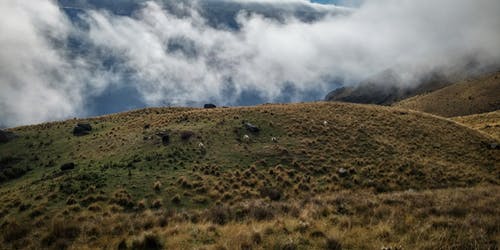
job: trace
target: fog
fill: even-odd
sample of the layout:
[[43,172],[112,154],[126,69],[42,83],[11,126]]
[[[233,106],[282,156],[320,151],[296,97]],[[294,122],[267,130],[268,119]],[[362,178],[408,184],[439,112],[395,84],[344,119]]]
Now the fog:
[[[13,126],[94,114],[96,110],[90,110],[91,102],[111,89],[131,89],[130,96],[119,96],[124,105],[131,99],[137,99],[146,106],[171,105],[199,105],[205,102],[213,102],[219,105],[242,105],[249,96],[261,102],[319,100],[336,86],[356,84],[366,78],[388,69],[394,70],[402,80],[399,84],[406,86],[416,84],[421,76],[432,71],[456,69],[472,61],[485,66],[500,62],[500,2],[492,0],[447,0],[431,1],[393,0],[367,1],[345,7],[309,3],[301,0],[237,0],[241,5],[258,4],[262,9],[271,4],[284,10],[277,19],[258,12],[241,10],[236,19],[238,29],[209,23],[197,1],[167,2],[144,2],[130,15],[118,15],[112,11],[98,8],[83,8],[71,17],[57,2],[46,0],[9,0],[0,2],[0,110],[0,125]],[[318,18],[307,20],[293,13],[304,6],[323,14]],[[100,98],[100,105],[107,106],[106,99]]]

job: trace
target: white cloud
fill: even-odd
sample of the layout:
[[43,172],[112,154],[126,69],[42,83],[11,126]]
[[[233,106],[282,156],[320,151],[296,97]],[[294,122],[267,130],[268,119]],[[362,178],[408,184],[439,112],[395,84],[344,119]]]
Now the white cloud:
[[[51,119],[66,115],[75,111],[78,105],[73,105],[65,93],[67,89],[71,87],[69,82],[57,71],[68,66],[60,52],[53,48],[50,39],[60,40],[65,38],[68,32],[69,23],[55,5],[47,1],[0,1],[0,7],[0,69],[0,116],[3,123],[14,124],[36,122],[46,119]],[[72,100],[77,103],[82,100]]]
[[[90,28],[81,30],[70,23],[53,2],[46,0],[34,1],[0,1],[0,116],[6,125],[23,124],[61,118],[84,113],[85,97],[98,93],[122,74],[130,74],[136,88],[148,104],[157,105],[166,103],[182,105],[200,101],[213,100],[220,104],[235,104],[241,91],[256,91],[264,100],[272,101],[282,94],[282,89],[291,84],[299,91],[319,90],[327,94],[330,79],[341,76],[348,83],[354,83],[388,68],[396,69],[407,85],[424,73],[437,68],[453,67],[471,55],[484,64],[500,62],[500,15],[500,1],[443,0],[430,2],[406,0],[367,1],[348,15],[333,15],[312,23],[305,23],[291,17],[284,22],[279,22],[256,15],[241,14],[238,20],[241,26],[239,31],[212,28],[193,8],[190,16],[180,17],[168,13],[157,3],[149,2],[137,13],[131,17],[117,16],[101,11],[88,11],[85,18]],[[76,33],[82,40],[121,60],[114,72],[108,72],[95,65],[98,60],[93,53],[76,59],[67,55],[66,47],[53,45],[52,40],[63,40],[71,33]],[[278,3],[284,1],[240,0],[240,2]],[[303,3],[303,0],[288,0],[287,3]]]

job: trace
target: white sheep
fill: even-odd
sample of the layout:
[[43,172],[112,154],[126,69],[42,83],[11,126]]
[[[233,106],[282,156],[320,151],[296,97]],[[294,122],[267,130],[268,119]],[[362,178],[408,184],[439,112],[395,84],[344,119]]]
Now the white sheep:
[[326,126],[328,125],[328,121],[324,120],[326,121],[323,121],[323,125]]
[[198,145],[200,149],[205,149],[205,146],[201,141]]
[[272,137],[271,140],[272,142],[277,143],[278,141],[279,140],[275,137]]
[[249,141],[250,139],[251,138],[247,135],[244,135],[243,138],[244,141]]

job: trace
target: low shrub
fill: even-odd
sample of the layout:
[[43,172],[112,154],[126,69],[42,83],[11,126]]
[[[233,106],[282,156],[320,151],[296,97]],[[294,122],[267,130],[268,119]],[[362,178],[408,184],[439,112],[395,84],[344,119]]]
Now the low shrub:
[[71,221],[63,220],[58,219],[53,222],[49,231],[47,235],[42,238],[42,244],[46,246],[52,246],[57,242],[61,243],[62,242],[70,242],[77,238],[80,234],[81,230],[77,223]]
[[74,169],[75,168],[75,164],[72,162],[68,163],[66,163],[60,166],[61,171],[65,171]]
[[216,206],[209,210],[209,214],[208,214],[210,221],[216,224],[222,225],[226,224],[229,220],[230,216],[229,215],[229,209],[223,206]]
[[131,249],[140,250],[158,250],[163,249],[163,244],[160,238],[157,234],[153,233],[146,233],[133,240],[131,245]]
[[3,225],[1,229],[3,238],[6,243],[18,240],[24,238],[29,232],[30,231],[28,226],[24,224],[19,224],[18,222],[14,221],[9,221]]
[[172,203],[176,204],[180,204],[181,202],[180,196],[178,195],[176,195],[171,199]]
[[135,205],[130,194],[125,190],[123,189],[121,189],[116,192],[115,193],[112,202],[117,204],[125,208],[133,208],[134,204]]
[[160,181],[157,181],[155,182],[153,187],[156,192],[158,192],[162,189],[161,188],[162,185]]
[[158,209],[162,207],[162,203],[161,199],[157,199],[153,201],[151,205],[151,208],[156,209]]
[[273,201],[278,201],[280,200],[282,196],[282,192],[276,188],[268,187],[264,187],[259,190],[262,197],[267,197]]
[[182,131],[180,135],[182,141],[187,141],[195,135],[195,133],[191,131]]
[[342,246],[340,242],[337,239],[330,237],[326,239],[325,248],[327,250],[342,250]]

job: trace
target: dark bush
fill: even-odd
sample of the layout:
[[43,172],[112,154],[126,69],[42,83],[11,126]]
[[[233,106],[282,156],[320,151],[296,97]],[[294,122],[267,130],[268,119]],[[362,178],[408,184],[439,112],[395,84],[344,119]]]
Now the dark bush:
[[172,200],[172,203],[176,204],[180,204],[181,200],[179,196],[180,195],[176,195],[172,198],[171,202]]
[[278,201],[281,199],[282,195],[281,191],[276,188],[269,187],[265,187],[260,189],[260,193],[262,197],[268,197],[273,201]]
[[144,234],[144,235],[137,239],[133,240],[131,247],[131,249],[142,250],[158,250],[163,249],[163,245],[158,235],[150,233],[146,234]]
[[275,249],[288,250],[294,250],[298,249],[297,244],[296,244],[292,242],[288,242],[286,243],[281,243],[280,246],[279,245],[277,249],[275,246]]
[[229,220],[229,211],[226,207],[220,206],[216,206],[209,210],[209,217],[212,222],[216,224],[222,225],[226,224]]
[[274,215],[272,207],[264,205],[255,205],[257,206],[253,206],[250,210],[250,214],[254,219],[259,220],[268,220],[274,218]]
[[127,245],[125,240],[123,238],[118,245],[117,248],[119,250],[127,250]]
[[341,243],[337,240],[331,237],[326,239],[325,249],[328,250],[342,250],[342,248]]
[[76,199],[74,198],[76,197],[70,196],[66,201],[66,205],[73,205],[77,203]]
[[3,238],[5,242],[11,242],[16,241],[25,237],[29,232],[29,227],[23,224],[19,224],[15,221],[11,221],[4,224],[1,229]]
[[20,166],[18,163],[23,159],[10,156],[8,156],[0,159],[0,183],[20,177],[27,173],[30,169],[29,167],[25,166]]
[[191,131],[182,131],[180,135],[181,139],[181,140],[186,141],[187,141],[195,135],[195,133]]
[[170,136],[168,132],[162,132],[155,134],[160,137],[162,140],[163,145],[166,146],[170,144]]
[[38,207],[36,208],[32,211],[31,211],[29,215],[31,218],[35,218],[43,214],[44,213],[44,209],[42,207]]
[[158,209],[162,207],[162,203],[160,199],[157,199],[153,201],[151,205],[151,208],[156,209]]
[[67,194],[72,194],[78,191],[78,184],[71,180],[66,180],[62,182],[61,182],[59,186],[59,187],[60,192]]
[[258,232],[254,232],[251,237],[253,243],[257,244],[257,245],[262,243],[263,240],[261,234]]
[[324,238],[326,237],[324,233],[322,231],[316,230],[310,233],[310,235],[311,237],[316,238]]
[[46,246],[50,246],[57,242],[61,243],[62,242],[70,242],[77,238],[80,234],[81,230],[77,223],[72,222],[64,220],[55,220],[53,223],[51,228],[48,234],[42,239],[42,243]]
[[63,171],[71,170],[75,168],[75,164],[72,162],[68,163],[66,163],[62,165],[61,165],[60,169]]
[[0,130],[0,143],[5,143],[10,141],[18,137],[18,135],[17,135],[12,132],[8,131]]
[[122,189],[115,192],[112,202],[117,204],[125,208],[133,208],[135,204],[134,203],[132,200],[132,198],[128,192],[126,190]]

